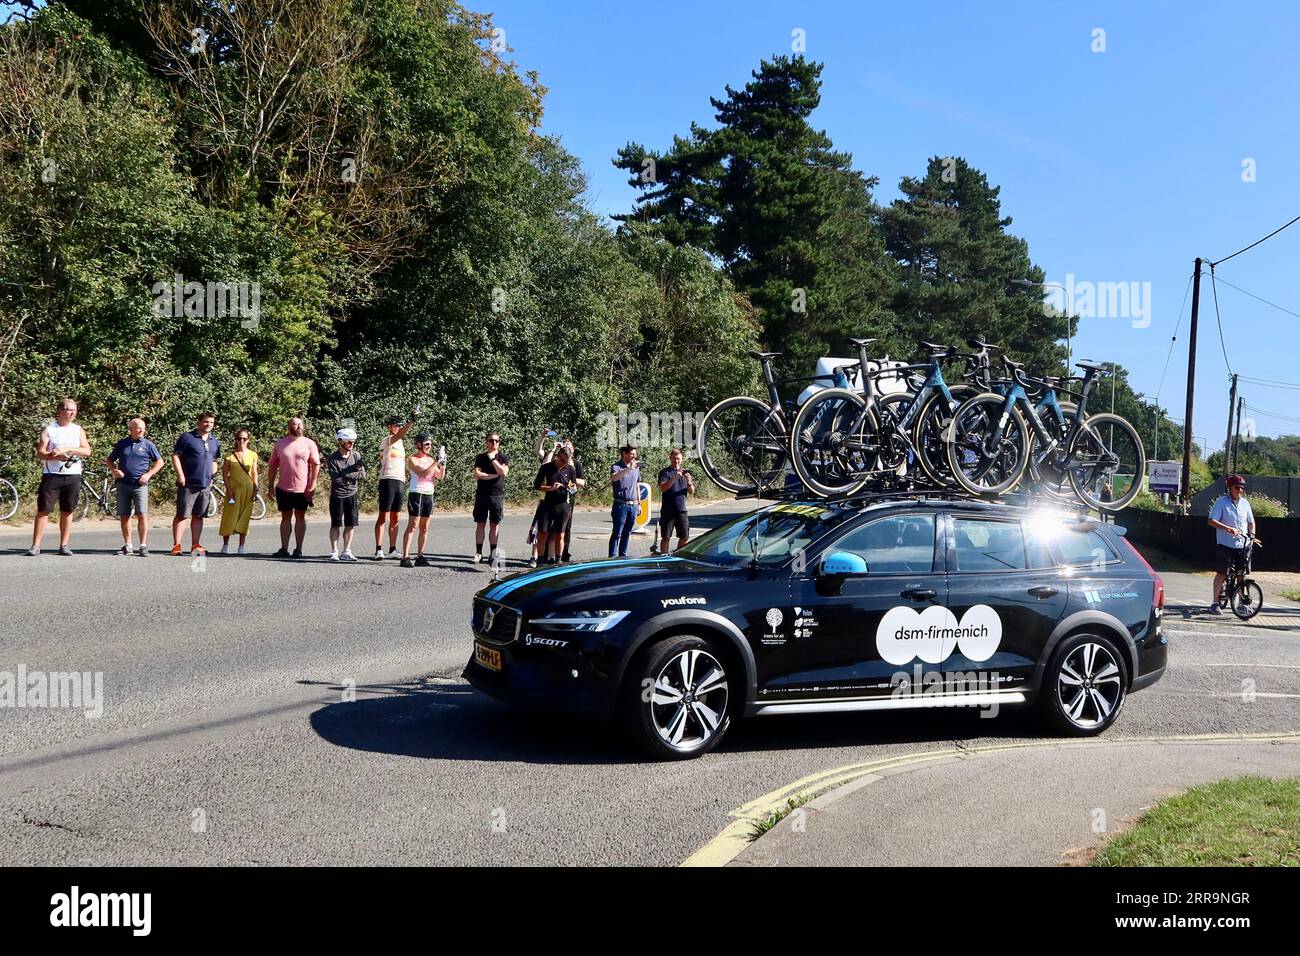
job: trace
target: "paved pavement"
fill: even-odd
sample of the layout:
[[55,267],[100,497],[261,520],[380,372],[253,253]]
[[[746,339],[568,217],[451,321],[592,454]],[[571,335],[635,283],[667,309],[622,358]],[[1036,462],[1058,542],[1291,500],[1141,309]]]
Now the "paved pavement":
[[[457,676],[470,650],[466,624],[470,597],[488,578],[466,559],[473,530],[467,515],[439,516],[431,533],[434,568],[403,570],[390,561],[338,567],[323,559],[327,530],[317,522],[310,527],[311,561],[273,561],[274,522],[255,527],[250,558],[210,556],[200,571],[188,557],[115,557],[116,527],[78,529],[74,558],[23,558],[24,532],[0,532],[0,581],[4,582],[0,669],[102,671],[105,709],[97,720],[66,710],[0,708],[0,859],[7,863],[178,863],[679,864],[735,820],[732,812],[783,785],[844,766],[945,750],[1044,740],[1036,721],[1008,708],[994,721],[970,712],[828,715],[755,719],[738,725],[717,753],[675,765],[644,762],[607,726],[513,711],[472,691]],[[1281,733],[1300,729],[1300,641],[1294,631],[1196,615],[1174,622],[1171,668],[1164,681],[1133,697],[1105,741],[1209,733]],[[579,558],[602,556],[609,523],[604,513],[592,510],[574,520]],[[531,511],[518,510],[504,524],[506,548],[520,554]],[[1069,776],[1074,757],[1054,748],[1024,760],[1060,753],[1060,773]],[[1171,596],[1198,584],[1168,575]],[[1105,793],[1088,798],[1107,807]]]

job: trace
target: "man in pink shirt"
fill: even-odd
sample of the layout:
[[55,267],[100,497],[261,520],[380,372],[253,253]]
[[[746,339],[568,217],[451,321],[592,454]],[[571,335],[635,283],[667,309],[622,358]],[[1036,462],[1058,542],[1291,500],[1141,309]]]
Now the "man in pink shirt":
[[294,558],[302,558],[302,545],[305,534],[305,511],[311,507],[319,473],[321,459],[318,447],[314,441],[306,437],[304,424],[301,418],[295,417],[289,421],[285,436],[276,442],[268,464],[268,483],[274,490],[277,507],[281,514],[280,532],[281,546],[275,557],[290,557],[288,546],[292,519],[295,542]]

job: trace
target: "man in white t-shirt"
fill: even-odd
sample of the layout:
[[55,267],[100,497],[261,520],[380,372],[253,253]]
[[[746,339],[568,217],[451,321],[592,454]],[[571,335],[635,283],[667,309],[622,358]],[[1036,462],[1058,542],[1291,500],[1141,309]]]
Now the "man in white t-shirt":
[[402,510],[406,491],[406,455],[403,439],[415,421],[417,411],[413,410],[406,419],[399,415],[390,415],[385,422],[389,434],[380,443],[378,456],[379,462],[378,515],[375,526],[375,560],[383,560],[383,529],[386,524],[388,529],[389,556],[395,555],[400,514]]
[[1211,510],[1208,523],[1216,529],[1217,550],[1221,560],[1213,581],[1213,602],[1209,608],[1210,614],[1222,614],[1220,597],[1225,583],[1227,570],[1234,566],[1240,570],[1244,569],[1246,544],[1255,535],[1255,521],[1251,507],[1244,495],[1246,481],[1241,475],[1233,474],[1226,481],[1227,493],[1216,501]]
[[29,556],[39,555],[49,516],[57,504],[59,509],[60,555],[72,556],[69,545],[73,519],[82,480],[82,460],[92,453],[84,428],[75,423],[79,405],[73,400],[65,399],[60,402],[56,422],[45,426],[36,445],[37,456],[43,465],[31,548],[25,553]]

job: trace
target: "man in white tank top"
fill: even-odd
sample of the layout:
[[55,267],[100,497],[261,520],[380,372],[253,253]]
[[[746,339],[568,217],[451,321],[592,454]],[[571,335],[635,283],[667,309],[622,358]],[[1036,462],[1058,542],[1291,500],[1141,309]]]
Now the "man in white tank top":
[[31,548],[25,553],[29,556],[39,555],[49,516],[56,505],[59,509],[60,546],[58,554],[68,556],[72,554],[69,545],[73,519],[82,478],[82,460],[92,452],[84,430],[74,422],[79,408],[74,400],[65,399],[60,402],[56,422],[46,426],[36,445],[37,455],[42,464],[42,474]]

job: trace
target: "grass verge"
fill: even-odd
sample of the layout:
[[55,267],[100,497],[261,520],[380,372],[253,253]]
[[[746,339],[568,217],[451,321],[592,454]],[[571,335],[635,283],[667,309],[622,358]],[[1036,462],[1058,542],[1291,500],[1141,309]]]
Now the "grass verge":
[[800,794],[787,800],[785,805],[763,816],[752,820],[748,838],[751,843],[770,830],[794,810],[809,802],[810,797],[804,794]]
[[1093,859],[1094,866],[1300,866],[1300,780],[1245,776],[1196,787],[1156,804],[1129,830],[1110,841]]

